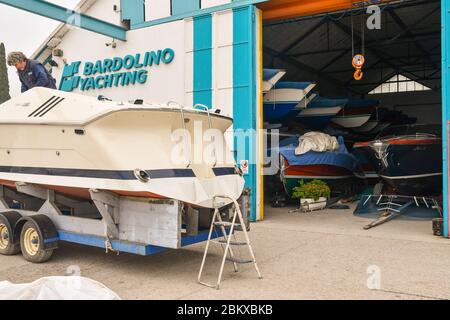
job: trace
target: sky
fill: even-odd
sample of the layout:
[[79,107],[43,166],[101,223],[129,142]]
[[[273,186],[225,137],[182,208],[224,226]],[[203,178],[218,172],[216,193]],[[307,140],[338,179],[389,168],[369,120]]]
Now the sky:
[[[33,14],[2,4],[0,4],[0,42],[4,43],[6,48],[6,52],[15,51],[22,51],[29,57],[47,38],[50,34],[59,24],[59,22]],[[20,84],[14,67],[8,67],[8,72],[10,87],[10,95],[14,96],[20,93]],[[48,0],[48,2],[52,2],[65,7],[70,8],[75,7],[79,0]]]

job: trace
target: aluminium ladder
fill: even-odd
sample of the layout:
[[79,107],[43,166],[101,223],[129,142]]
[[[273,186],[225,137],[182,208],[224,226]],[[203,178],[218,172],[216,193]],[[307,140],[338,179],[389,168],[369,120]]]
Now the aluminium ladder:
[[[221,217],[218,205],[215,209],[203,258],[198,276],[198,282],[203,285],[213,288],[219,289],[222,278],[223,271],[225,263],[227,260],[233,263],[234,271],[238,273],[238,264],[247,264],[252,263],[258,275],[259,280],[263,278],[258,267],[254,253],[250,243],[250,241],[240,207],[236,200],[228,196],[214,196],[213,201],[214,205],[217,198],[228,199],[232,201],[234,207],[232,221],[230,222],[224,222]],[[216,243],[220,244],[223,250],[223,245],[225,245],[224,253],[221,264],[218,279],[216,284],[210,284],[202,281],[201,279],[209,248],[210,242]],[[232,249],[232,246],[247,246],[248,249],[252,259],[241,259],[237,258]],[[241,231],[244,233],[245,241],[241,242],[237,241],[231,241],[234,231]],[[223,239],[219,240],[212,240],[211,238],[215,227],[219,227],[222,235]],[[239,223],[235,223],[237,219],[239,219]],[[227,228],[229,229],[229,233],[227,233]]]

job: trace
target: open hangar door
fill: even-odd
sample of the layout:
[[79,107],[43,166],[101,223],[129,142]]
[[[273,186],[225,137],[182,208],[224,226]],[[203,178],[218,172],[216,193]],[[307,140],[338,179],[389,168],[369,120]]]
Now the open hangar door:
[[[401,208],[412,201],[415,208],[420,195],[425,207],[436,208],[430,215],[436,217],[442,216],[442,149],[441,2],[436,0],[384,1],[368,11],[369,3],[359,2],[345,9],[283,18],[263,11],[264,22],[263,29],[264,101],[264,119],[266,128],[277,128],[280,132],[280,158],[278,174],[266,177],[266,198],[278,206],[291,196],[296,185],[302,180],[306,182],[315,179],[328,181],[334,198],[381,194],[405,196],[404,202],[397,203]],[[358,160],[363,176],[342,159],[330,153],[328,158],[297,155],[295,149],[299,136],[312,131],[322,132],[337,138],[342,137],[347,151]],[[365,59],[360,80],[355,80],[355,68],[351,59],[357,54],[363,54]],[[378,140],[383,142],[377,149],[373,142]],[[389,137],[401,138],[391,143]],[[414,210],[413,214],[422,215]]]

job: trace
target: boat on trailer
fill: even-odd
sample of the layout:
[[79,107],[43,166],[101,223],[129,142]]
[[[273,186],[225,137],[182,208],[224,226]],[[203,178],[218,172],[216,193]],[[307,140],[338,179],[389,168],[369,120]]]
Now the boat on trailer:
[[[152,197],[175,199],[200,207],[212,207],[212,197],[219,192],[238,199],[243,189],[244,181],[237,171],[232,157],[220,156],[230,154],[226,144],[222,139],[221,150],[215,150],[217,157],[211,157],[212,163],[207,163],[208,158],[193,162],[190,155],[176,157],[176,150],[181,146],[174,141],[174,131],[178,129],[186,130],[181,137],[193,136],[195,122],[201,124],[204,131],[211,128],[223,134],[232,123],[232,119],[206,110],[184,109],[173,106],[150,104],[137,104],[108,101],[100,101],[94,98],[43,88],[36,88],[1,105],[0,112],[0,151],[3,155],[0,160],[0,184],[13,188],[16,182],[37,184],[67,195],[89,199],[89,189],[106,190],[118,195],[143,198]],[[188,147],[196,143],[189,138]],[[205,142],[202,147],[207,148],[209,144]]]
[[[199,105],[189,109],[173,104],[150,104],[140,100],[132,102],[117,102],[44,88],[35,88],[4,103],[0,107],[0,254],[11,255],[21,252],[27,261],[44,262],[50,258],[59,240],[98,247],[111,251],[148,255],[160,252],[168,248],[174,249],[207,240],[213,214],[219,209],[227,222],[226,214],[236,202],[245,214],[244,219],[249,222],[249,192],[244,189],[244,180],[225,141],[224,133],[232,124],[232,119]],[[193,140],[194,127],[202,132],[215,138],[199,142]],[[192,156],[189,151],[198,148],[203,157]],[[212,236],[219,237],[226,232],[223,228]]]

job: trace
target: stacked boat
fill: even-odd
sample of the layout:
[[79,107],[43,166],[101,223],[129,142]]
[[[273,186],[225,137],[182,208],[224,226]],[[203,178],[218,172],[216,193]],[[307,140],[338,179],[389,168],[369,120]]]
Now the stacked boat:
[[371,131],[380,124],[380,118],[376,109],[379,103],[377,100],[369,99],[328,98],[321,96],[318,92],[314,91],[316,84],[312,82],[298,82],[280,81],[286,73],[284,70],[272,69],[264,69],[263,76],[264,108],[264,121],[271,124],[278,123],[285,123],[298,124],[314,130],[321,130],[332,123],[336,126],[341,128],[354,130],[366,133]]
[[307,107],[300,111],[297,117],[297,121],[314,129],[321,129],[325,128],[336,115],[340,113],[344,107],[348,103],[348,99],[332,99],[324,98],[320,96],[315,96],[312,100],[307,106]]
[[370,119],[375,109],[379,102],[376,100],[350,99],[347,103],[332,121],[334,123],[344,128],[358,128],[366,124]]
[[310,82],[279,82],[273,86],[271,90],[264,95],[264,120],[269,123],[280,122],[295,116],[301,109],[306,108],[308,99],[308,95],[315,86],[315,84]]

